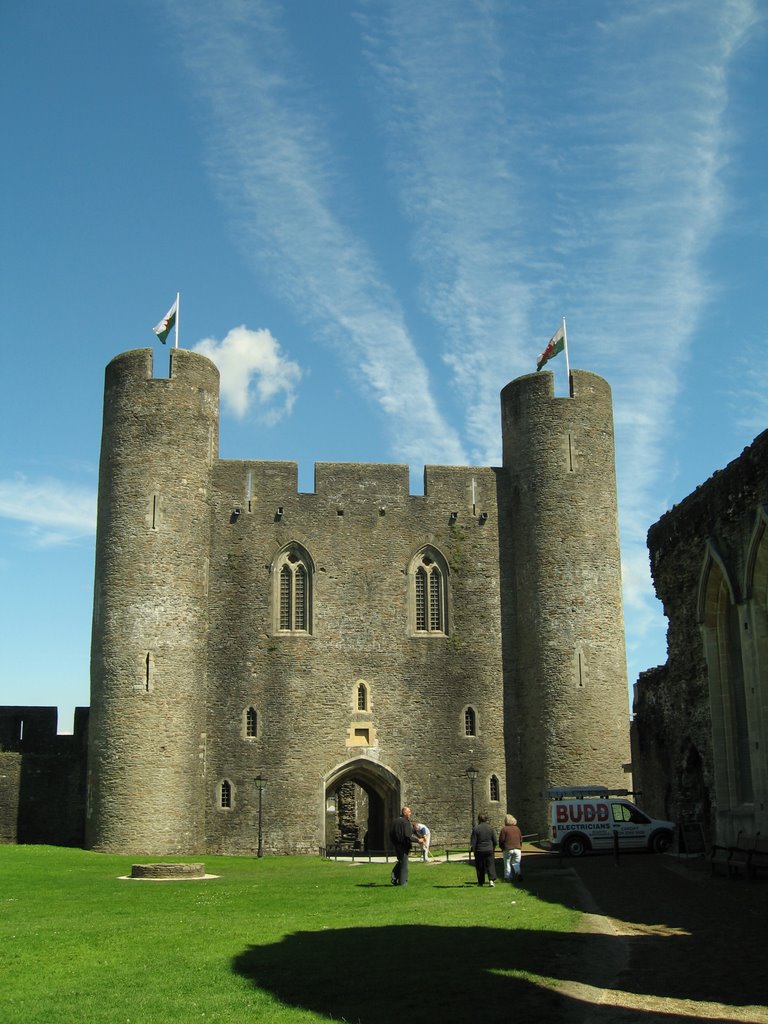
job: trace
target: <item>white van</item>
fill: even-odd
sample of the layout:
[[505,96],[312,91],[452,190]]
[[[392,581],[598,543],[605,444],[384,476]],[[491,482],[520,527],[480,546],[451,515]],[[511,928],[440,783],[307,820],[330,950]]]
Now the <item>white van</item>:
[[600,786],[550,788],[541,795],[550,801],[549,816],[552,832],[552,849],[576,858],[591,850],[612,850],[617,838],[619,850],[644,849],[663,854],[672,844],[675,827],[673,822],[651,818],[627,799],[630,794],[628,790],[613,790]]

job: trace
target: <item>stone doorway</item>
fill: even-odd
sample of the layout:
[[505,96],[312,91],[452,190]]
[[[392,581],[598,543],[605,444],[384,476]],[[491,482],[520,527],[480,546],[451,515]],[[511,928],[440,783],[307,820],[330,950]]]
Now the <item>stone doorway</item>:
[[389,848],[388,832],[390,824],[399,814],[400,788],[399,781],[390,771],[378,764],[362,757],[340,766],[329,775],[325,784],[325,847],[340,846],[357,850],[381,851]]

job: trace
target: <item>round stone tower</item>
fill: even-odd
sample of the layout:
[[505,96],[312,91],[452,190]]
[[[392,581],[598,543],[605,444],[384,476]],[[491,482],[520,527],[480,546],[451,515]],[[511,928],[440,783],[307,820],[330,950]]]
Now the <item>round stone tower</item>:
[[91,666],[91,702],[86,843],[94,849],[153,854],[192,854],[204,848],[205,707],[207,656],[207,578],[210,537],[209,474],[218,450],[219,371],[207,358],[186,350],[173,349],[169,378],[152,378],[152,350],[134,350],[119,355],[107,366],[100,470]]
[[606,381],[588,371],[571,372],[571,397],[554,398],[552,373],[544,372],[520,377],[501,391],[504,476],[500,496],[501,580],[505,686],[505,718],[509,804],[528,832],[548,833],[542,790],[555,786],[602,784],[617,789],[630,784],[622,768],[629,760],[629,713],[618,526],[611,391]]

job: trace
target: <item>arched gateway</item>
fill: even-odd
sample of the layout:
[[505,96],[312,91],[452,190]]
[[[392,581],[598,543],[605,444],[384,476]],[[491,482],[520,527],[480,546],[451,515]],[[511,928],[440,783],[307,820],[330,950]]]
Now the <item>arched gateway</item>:
[[337,766],[326,776],[324,786],[325,828],[325,847],[341,845],[359,849],[382,850],[389,847],[388,832],[389,824],[399,814],[401,795],[400,781],[394,773],[379,763],[367,758],[360,757]]

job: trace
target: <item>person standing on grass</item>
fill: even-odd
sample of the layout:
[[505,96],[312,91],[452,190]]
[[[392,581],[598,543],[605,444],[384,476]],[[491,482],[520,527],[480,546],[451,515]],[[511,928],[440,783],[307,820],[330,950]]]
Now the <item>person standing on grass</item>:
[[488,823],[487,814],[479,813],[477,822],[472,831],[470,847],[474,855],[477,878],[477,884],[482,887],[484,883],[485,876],[487,875],[490,887],[494,887],[496,878],[495,863],[496,833]]
[[390,876],[393,885],[405,886],[408,882],[408,860],[412,845],[415,830],[411,818],[412,813],[410,807],[404,805],[399,818],[395,820],[390,829],[390,839],[397,855],[397,861]]
[[510,882],[518,882],[522,880],[521,868],[522,846],[522,835],[516,819],[513,815],[508,813],[505,817],[503,826],[499,834],[499,845],[502,851],[504,870],[504,880]]
[[415,826],[415,833],[418,838],[419,836],[422,843],[421,856],[422,861],[425,862],[428,860],[431,835],[430,829],[423,823],[417,822]]

